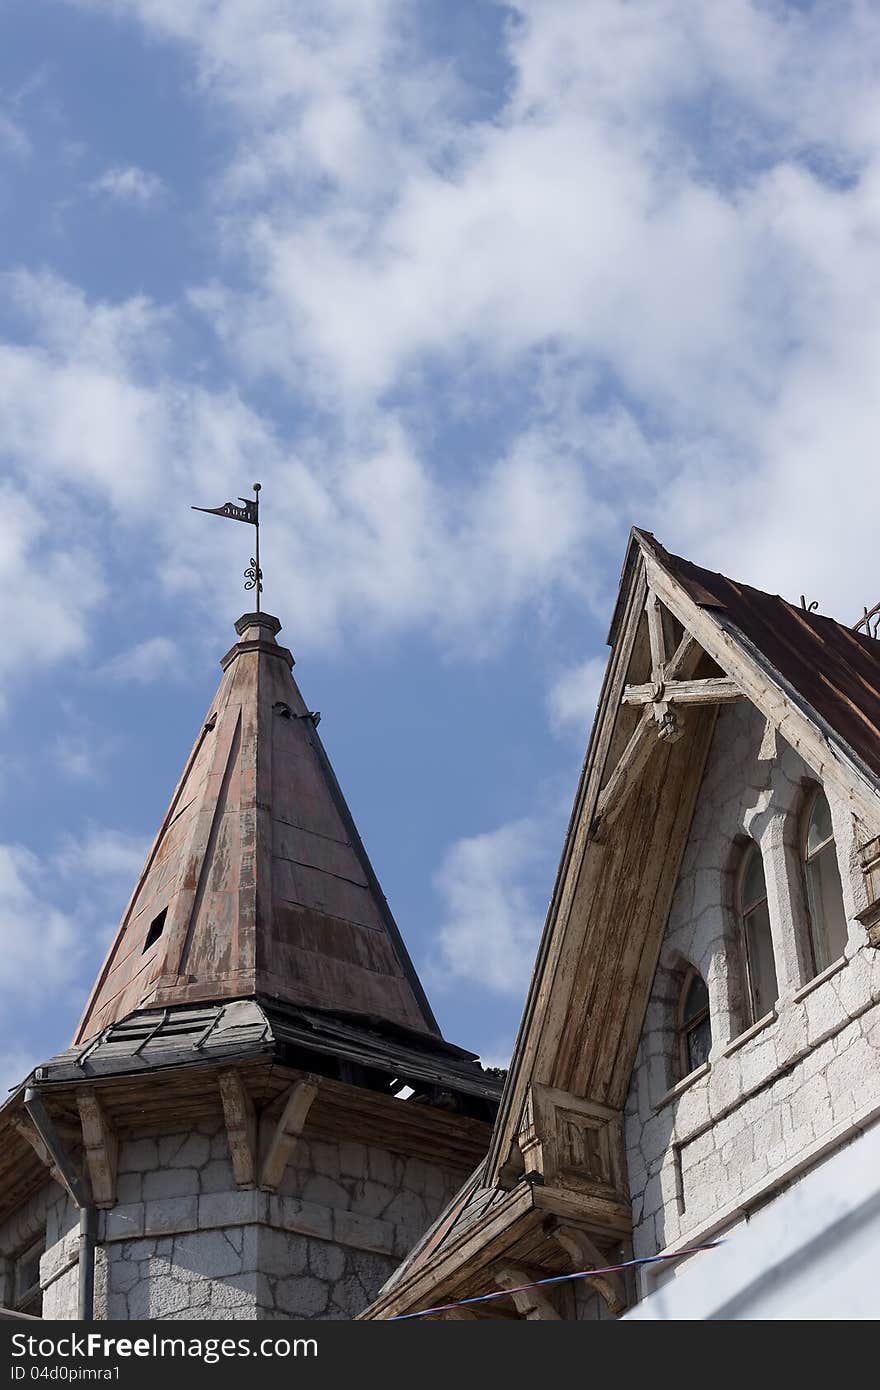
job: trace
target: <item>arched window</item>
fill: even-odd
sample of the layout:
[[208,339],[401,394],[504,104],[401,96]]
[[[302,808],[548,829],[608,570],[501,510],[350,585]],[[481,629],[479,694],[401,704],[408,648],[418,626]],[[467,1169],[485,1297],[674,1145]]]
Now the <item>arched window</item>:
[[708,1060],[712,1042],[708,990],[700,974],[695,969],[689,968],[684,979],[680,996],[677,1024],[680,1077],[687,1076]]
[[778,990],[762,857],[757,845],[752,841],[745,850],[741,867],[739,883],[739,915],[743,933],[752,1017],[753,1022],[765,1016],[774,1006],[778,997]]
[[815,970],[817,974],[843,955],[848,932],[829,804],[823,790],[819,787],[814,794],[807,823],[804,848],[805,872],[812,948]]

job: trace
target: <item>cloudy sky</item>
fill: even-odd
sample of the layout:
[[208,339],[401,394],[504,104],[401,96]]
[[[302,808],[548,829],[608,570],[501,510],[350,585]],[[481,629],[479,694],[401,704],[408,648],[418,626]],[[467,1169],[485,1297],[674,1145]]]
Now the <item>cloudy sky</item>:
[[839,0],[247,0],[5,0],[0,16],[0,786],[0,1085],[64,1045],[210,697],[239,612],[250,532],[194,513],[263,482],[265,606],[280,616],[307,702],[323,711],[322,735],[447,1036],[501,1062],[511,1046],[605,658],[604,638],[628,528],[635,522],[696,560],[851,621],[880,595],[876,518],[880,357],[880,6]]

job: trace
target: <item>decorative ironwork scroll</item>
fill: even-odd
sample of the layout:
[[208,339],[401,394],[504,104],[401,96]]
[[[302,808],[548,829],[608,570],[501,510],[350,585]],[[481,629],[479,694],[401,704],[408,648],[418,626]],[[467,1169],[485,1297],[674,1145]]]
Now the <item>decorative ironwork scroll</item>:
[[244,571],[245,591],[255,591],[256,603],[256,611],[260,612],[260,596],[262,592],[262,571],[260,567],[259,506],[260,483],[254,483],[253,487],[255,495],[253,499],[239,497],[240,506],[230,500],[216,508],[192,507],[192,509],[251,524],[256,528],[255,556],[250,558],[250,566]]

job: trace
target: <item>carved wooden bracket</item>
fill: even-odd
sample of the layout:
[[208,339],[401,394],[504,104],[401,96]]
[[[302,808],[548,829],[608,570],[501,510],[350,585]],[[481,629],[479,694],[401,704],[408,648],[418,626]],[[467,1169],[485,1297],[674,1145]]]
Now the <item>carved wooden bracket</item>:
[[108,1209],[116,1205],[117,1195],[117,1167],[118,1145],[117,1137],[95,1091],[88,1089],[79,1089],[76,1094],[77,1104],[80,1118],[86,1165],[89,1177],[93,1199],[98,1207]]
[[274,1119],[274,1108],[261,1117],[259,1129],[259,1150],[260,1154],[259,1187],[269,1191],[276,1191],[318,1091],[319,1077],[310,1075],[292,1085],[284,1098],[280,1115]]
[[[552,1230],[552,1235],[567,1253],[572,1263],[572,1271],[578,1271],[603,1267],[609,1263],[587,1233],[577,1226],[558,1224]],[[617,1315],[627,1307],[627,1299],[624,1281],[619,1273],[599,1275],[589,1281],[601,1296],[612,1314]]]
[[584,1195],[628,1201],[623,1148],[623,1121],[621,1112],[557,1089],[533,1083],[529,1090],[518,1135],[526,1173],[538,1173],[547,1185],[569,1188]]
[[12,1124],[19,1134],[32,1148],[41,1162],[48,1170],[52,1178],[60,1185],[64,1186],[64,1182],[47,1149],[44,1142],[26,1116],[11,1116]]
[[528,1320],[561,1320],[560,1314],[556,1310],[545,1290],[538,1288],[524,1289],[520,1286],[533,1282],[533,1278],[525,1269],[510,1263],[492,1265],[491,1273],[501,1288],[510,1290],[514,1306],[521,1317]]
[[218,1081],[223,1108],[234,1178],[238,1187],[245,1188],[255,1186],[257,1161],[257,1121],[255,1107],[240,1073],[233,1068],[219,1074]]

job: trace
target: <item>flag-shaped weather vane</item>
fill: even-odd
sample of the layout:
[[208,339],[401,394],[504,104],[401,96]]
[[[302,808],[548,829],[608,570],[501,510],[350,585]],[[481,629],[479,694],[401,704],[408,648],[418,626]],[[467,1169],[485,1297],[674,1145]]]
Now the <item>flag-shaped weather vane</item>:
[[192,507],[192,509],[248,523],[255,527],[255,556],[251,558],[250,567],[244,571],[245,591],[256,590],[256,611],[260,613],[260,597],[262,590],[262,571],[260,567],[259,530],[259,494],[261,490],[261,483],[253,483],[254,499],[239,498],[240,506],[230,501],[217,508]]

